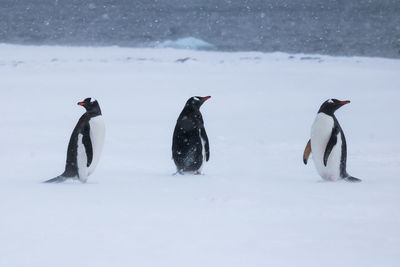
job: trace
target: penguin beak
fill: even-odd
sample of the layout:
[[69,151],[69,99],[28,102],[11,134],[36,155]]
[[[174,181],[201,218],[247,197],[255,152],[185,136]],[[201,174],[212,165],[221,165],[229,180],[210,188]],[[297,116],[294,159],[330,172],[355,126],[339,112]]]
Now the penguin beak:
[[202,99],[203,103],[204,102],[209,99],[211,98],[211,96],[207,96],[203,98]]
[[85,106],[87,104],[84,102],[78,102],[77,105],[81,106]]
[[348,104],[351,102],[348,100],[344,101],[341,101],[340,104],[343,105]]

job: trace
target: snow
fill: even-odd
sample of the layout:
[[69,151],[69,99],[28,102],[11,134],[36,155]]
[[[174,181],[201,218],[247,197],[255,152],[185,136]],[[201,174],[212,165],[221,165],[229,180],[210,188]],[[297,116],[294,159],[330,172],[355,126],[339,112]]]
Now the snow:
[[[380,58],[352,58],[276,53],[229,53],[164,49],[14,46],[2,44],[0,48],[0,141],[0,158],[2,173],[0,177],[0,266],[52,267],[109,266],[227,267],[244,266],[363,266],[400,266],[400,181],[399,177],[400,159],[398,101],[400,94],[400,61]],[[311,160],[306,167],[302,162],[303,150],[309,138],[311,125],[322,102],[330,98],[347,99],[353,101],[335,113],[346,135],[348,146],[348,172],[364,181],[358,184],[343,182],[322,182]],[[60,184],[44,184],[40,182],[62,174],[68,141],[73,128],[84,109],[75,104],[87,97],[94,97],[100,102],[107,131],[103,153],[97,168],[86,184],[71,182]],[[171,156],[172,135],[176,120],[187,99],[194,95],[213,96],[201,108],[210,142],[211,159],[203,168],[204,175],[173,176],[175,169]]]

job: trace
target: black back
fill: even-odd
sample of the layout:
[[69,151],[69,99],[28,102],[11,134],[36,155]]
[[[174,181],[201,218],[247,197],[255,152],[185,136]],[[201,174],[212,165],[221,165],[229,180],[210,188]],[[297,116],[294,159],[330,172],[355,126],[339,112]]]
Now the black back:
[[339,135],[340,133],[342,143],[341,146],[341,153],[340,170],[340,174],[342,178],[345,178],[349,176],[347,173],[346,169],[347,159],[347,145],[345,136],[343,131],[335,115],[333,115],[334,123],[334,127],[337,127],[338,129]]
[[195,171],[199,170],[203,163],[203,141],[207,162],[209,159],[209,141],[204,127],[204,123],[202,115],[199,110],[201,105],[211,97],[192,97],[187,102],[184,108],[179,116],[173,133],[172,154],[178,172]]

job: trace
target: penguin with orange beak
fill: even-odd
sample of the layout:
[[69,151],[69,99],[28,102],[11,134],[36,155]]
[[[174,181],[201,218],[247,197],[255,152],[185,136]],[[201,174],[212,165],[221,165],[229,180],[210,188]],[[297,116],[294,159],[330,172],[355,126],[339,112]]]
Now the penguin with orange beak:
[[69,179],[76,179],[84,183],[87,181],[89,175],[93,173],[99,161],[104,142],[105,134],[105,127],[100,107],[97,100],[90,98],[86,98],[83,102],[78,102],[78,105],[84,107],[86,111],[79,120],[72,133],[68,146],[65,170],[61,175],[47,181],[45,183],[59,183]]
[[320,176],[325,180],[330,181],[345,180],[351,182],[360,182],[360,179],[353,177],[348,174],[346,169],[347,157],[347,147],[344,133],[334,113],[338,109],[343,106],[350,103],[348,100],[342,101],[335,99],[329,99],[321,105],[311,129],[311,138],[308,142],[304,151],[303,158],[304,164],[307,164],[309,156],[312,152],[314,164]]
[[177,169],[177,173],[183,174],[188,173],[197,174],[201,174],[201,169],[203,165],[204,161],[208,161],[210,156],[208,137],[204,125],[204,123],[200,108],[211,96],[202,97],[196,96],[188,99],[183,110],[182,111],[177,120],[173,135],[172,152],[172,157]]

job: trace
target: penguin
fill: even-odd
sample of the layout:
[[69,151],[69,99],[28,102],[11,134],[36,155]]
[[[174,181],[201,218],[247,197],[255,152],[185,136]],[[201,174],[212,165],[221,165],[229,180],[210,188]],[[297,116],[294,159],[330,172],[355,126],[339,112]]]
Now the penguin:
[[186,173],[201,174],[201,168],[203,164],[203,160],[208,161],[210,156],[208,136],[205,129],[202,115],[199,110],[204,102],[211,98],[211,96],[201,97],[196,96],[189,98],[177,120],[173,135],[172,150],[172,157],[177,169],[177,173],[182,174]]
[[351,176],[346,172],[347,150],[346,139],[343,131],[337,119],[333,113],[342,106],[351,103],[348,100],[342,101],[335,99],[329,99],[321,105],[311,129],[311,137],[306,146],[303,155],[303,161],[306,165],[310,154],[313,153],[313,158],[314,164],[320,176],[325,180],[330,181],[345,180],[351,182],[359,182],[362,180]]
[[82,101],[77,103],[77,104],[84,107],[86,111],[80,118],[72,133],[68,146],[65,170],[61,175],[49,180],[45,181],[47,183],[59,183],[69,179],[77,179],[84,183],[87,181],[89,175],[93,173],[99,161],[104,143],[105,133],[105,127],[100,107],[97,100],[91,98],[87,98]]

